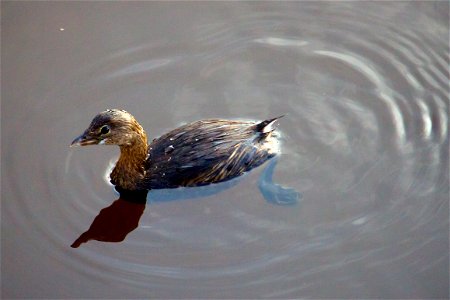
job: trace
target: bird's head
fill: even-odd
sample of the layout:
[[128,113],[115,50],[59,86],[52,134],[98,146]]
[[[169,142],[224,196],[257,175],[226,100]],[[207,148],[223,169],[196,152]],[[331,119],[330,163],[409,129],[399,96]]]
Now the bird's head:
[[71,147],[77,146],[98,145],[96,144],[116,145],[122,147],[132,146],[138,143],[142,143],[147,144],[147,138],[145,132],[142,127],[131,114],[123,110],[113,109],[109,109],[96,115],[89,126],[79,137],[75,138],[71,144]]

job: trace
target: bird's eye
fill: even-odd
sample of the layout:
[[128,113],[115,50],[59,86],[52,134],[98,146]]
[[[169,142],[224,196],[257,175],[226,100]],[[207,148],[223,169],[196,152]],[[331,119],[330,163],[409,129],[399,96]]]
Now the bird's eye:
[[100,134],[104,135],[108,133],[109,133],[110,129],[108,125],[103,125],[105,126],[102,126],[100,130]]

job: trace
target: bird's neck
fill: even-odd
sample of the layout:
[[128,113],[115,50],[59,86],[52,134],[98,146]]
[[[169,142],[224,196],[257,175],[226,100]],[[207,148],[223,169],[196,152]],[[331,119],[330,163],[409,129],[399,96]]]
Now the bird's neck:
[[147,158],[147,152],[148,148],[146,136],[144,135],[136,139],[128,145],[120,146],[120,156],[110,176],[113,184],[127,190],[134,190],[138,189],[138,184],[145,176],[145,162]]

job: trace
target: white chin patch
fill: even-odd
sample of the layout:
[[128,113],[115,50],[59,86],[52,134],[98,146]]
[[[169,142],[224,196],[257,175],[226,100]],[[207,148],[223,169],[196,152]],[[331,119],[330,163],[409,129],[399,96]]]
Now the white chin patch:
[[102,145],[106,144],[106,140],[104,140],[106,139],[102,140],[97,144]]

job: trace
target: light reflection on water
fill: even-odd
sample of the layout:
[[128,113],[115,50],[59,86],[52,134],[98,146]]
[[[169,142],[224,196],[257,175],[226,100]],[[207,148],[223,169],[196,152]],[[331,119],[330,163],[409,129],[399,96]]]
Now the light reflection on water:
[[[448,2],[344,3],[203,3],[201,12],[191,3],[46,3],[10,2],[3,5],[3,19],[2,160],[2,288],[4,297],[72,297],[247,298],[328,298],[448,298],[448,80]],[[217,187],[187,191],[151,191],[144,203],[129,203],[117,196],[105,177],[119,151],[111,147],[89,147],[69,151],[68,143],[84,128],[96,113],[107,108],[123,108],[134,114],[152,138],[182,123],[209,117],[262,119],[288,113],[279,123],[283,133],[282,153],[274,170],[268,164],[237,180]],[[295,205],[273,205],[279,187],[266,184],[273,170],[273,182],[301,193],[301,201]],[[87,230],[89,238],[113,243],[90,241],[73,250],[70,245]]]

